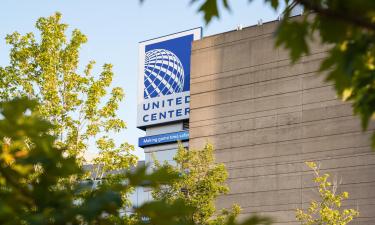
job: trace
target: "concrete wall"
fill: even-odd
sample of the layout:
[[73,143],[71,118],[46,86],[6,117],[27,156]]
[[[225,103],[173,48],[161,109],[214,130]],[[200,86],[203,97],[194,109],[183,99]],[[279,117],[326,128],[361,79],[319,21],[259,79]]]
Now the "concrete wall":
[[[193,43],[191,80],[190,148],[201,148],[207,140],[216,146],[217,161],[225,163],[230,175],[228,182],[231,192],[217,201],[218,208],[229,207],[234,203],[239,203],[243,209],[242,217],[254,212],[274,217],[278,224],[298,224],[295,220],[295,208],[304,208],[316,196],[313,187],[311,171],[304,165],[304,161],[315,161],[322,164],[322,172],[329,172],[341,182],[340,189],[350,192],[350,200],[346,203],[351,207],[358,208],[361,214],[354,224],[368,225],[375,224],[375,155],[370,149],[370,131],[362,134],[358,118],[353,116],[351,106],[338,100],[331,84],[323,82],[323,76],[318,76],[317,71],[326,51],[324,47],[314,44],[310,55],[291,67],[286,50],[274,49],[274,32],[278,22],[274,22],[208,37]],[[373,123],[369,129],[375,129]]]

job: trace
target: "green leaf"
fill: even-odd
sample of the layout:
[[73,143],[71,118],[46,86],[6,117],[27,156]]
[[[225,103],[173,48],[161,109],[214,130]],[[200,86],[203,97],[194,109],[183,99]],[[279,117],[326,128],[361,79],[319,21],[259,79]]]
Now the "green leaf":
[[279,0],[265,0],[265,2],[267,2],[271,4],[272,8],[276,10],[278,8],[279,4]]
[[283,46],[288,49],[289,49],[292,62],[296,62],[301,56],[305,54],[309,54],[309,48],[306,39],[309,32],[309,25],[307,21],[303,21],[289,20],[287,18],[282,21],[277,30],[276,46]]
[[206,0],[200,7],[198,11],[203,13],[204,15],[204,19],[207,25],[213,18],[219,18],[219,13],[218,9],[217,0]]

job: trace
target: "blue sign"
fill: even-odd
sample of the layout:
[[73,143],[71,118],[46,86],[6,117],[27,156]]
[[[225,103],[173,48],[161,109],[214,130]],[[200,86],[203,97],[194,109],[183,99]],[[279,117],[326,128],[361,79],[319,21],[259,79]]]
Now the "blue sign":
[[180,141],[189,140],[189,132],[187,131],[180,131],[182,132],[177,132],[164,134],[149,136],[139,138],[139,142],[138,143],[139,147],[142,147],[154,145],[169,143]]
[[175,93],[185,92],[190,90],[190,63],[191,45],[193,41],[194,34],[184,36],[168,40],[145,46],[144,81],[144,97],[145,99],[168,95]]
[[139,70],[140,76],[138,86],[138,107],[137,127],[144,128],[151,125],[166,123],[188,119],[190,112],[190,62],[192,46],[192,41],[200,39],[201,35],[201,28],[194,29],[150,40],[140,43],[140,60]]

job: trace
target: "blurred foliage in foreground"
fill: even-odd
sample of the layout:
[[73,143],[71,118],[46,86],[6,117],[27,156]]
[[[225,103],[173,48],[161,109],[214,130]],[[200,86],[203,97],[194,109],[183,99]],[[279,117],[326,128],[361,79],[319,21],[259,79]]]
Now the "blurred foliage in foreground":
[[[276,46],[282,46],[289,50],[292,62],[296,62],[304,56],[310,54],[310,46],[312,42],[319,42],[328,47],[327,57],[323,61],[320,67],[320,71],[326,73],[326,80],[332,82],[335,86],[337,94],[345,101],[351,102],[355,114],[360,116],[363,130],[367,129],[371,120],[375,120],[375,1],[371,0],[263,0],[276,10],[284,10],[283,14],[276,33]],[[229,0],[192,0],[192,2],[201,4],[198,10],[204,15],[204,18],[207,24],[215,18],[219,18],[221,13],[219,9],[231,10],[231,5]],[[296,19],[290,19],[292,9],[298,5],[303,6],[305,11],[302,16]],[[372,141],[372,146],[375,151],[375,132],[373,132]]]
[[[73,178],[79,176],[82,172],[74,156],[66,156],[61,149],[54,147],[56,137],[52,135],[53,125],[40,117],[37,108],[37,102],[23,98],[0,103],[0,138],[1,142],[0,157],[0,224],[9,225],[36,225],[69,224],[75,225],[102,224],[128,224],[136,225],[141,224],[164,225],[192,225],[197,223],[187,218],[192,218],[193,210],[183,198],[177,198],[173,202],[162,199],[148,202],[134,209],[134,215],[125,215],[121,213],[122,205],[122,191],[139,186],[146,186],[157,189],[181,178],[179,174],[165,167],[161,167],[152,173],[146,173],[146,168],[139,168],[135,172],[126,174],[123,180],[112,179],[111,182],[104,182],[95,189],[80,182],[76,182]],[[241,223],[237,223],[234,216],[230,216],[221,224],[228,225],[242,225],[271,224],[267,218],[253,216]]]

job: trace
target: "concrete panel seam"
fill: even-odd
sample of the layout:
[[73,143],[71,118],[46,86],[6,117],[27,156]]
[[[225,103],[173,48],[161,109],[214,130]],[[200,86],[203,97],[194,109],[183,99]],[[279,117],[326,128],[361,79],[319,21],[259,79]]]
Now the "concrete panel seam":
[[[309,126],[309,123],[313,123],[318,121],[334,119],[343,118],[352,118],[354,119],[358,117],[354,115],[348,115],[346,116],[336,116],[320,119],[316,119],[312,120],[304,121],[301,120],[300,122],[284,125],[280,125],[276,124],[271,126],[267,126],[259,128],[255,128],[246,130],[240,130],[242,131],[246,131],[260,129],[276,127],[284,127],[293,125],[298,124],[303,124],[307,123]],[[270,115],[266,115],[268,116],[263,116],[246,118],[246,120],[253,119],[258,119],[270,117]],[[199,137],[206,137],[215,135],[220,134],[225,134],[237,132],[239,131],[234,131],[232,132],[220,133],[216,133],[212,135],[207,135],[205,136],[199,135]],[[194,128],[200,128],[209,127],[216,124],[208,124],[207,125],[197,126],[192,127]],[[243,119],[238,119],[240,120],[234,120],[227,122],[223,122],[223,124],[236,122],[243,121]],[[288,115],[292,113],[279,113],[281,114],[277,114],[277,116],[284,115]],[[297,112],[301,112],[299,111],[294,111]]]
[[[289,191],[294,190],[301,190],[301,188],[299,187],[295,187],[297,188],[281,188],[273,189],[262,191],[259,190],[255,191],[249,191],[233,193],[229,193],[224,196],[244,195],[258,193],[256,194],[271,192]],[[368,182],[354,182],[343,184],[340,185],[341,188],[345,189],[347,185],[348,186],[358,185],[369,184],[375,184],[375,181],[372,181]],[[316,188],[316,186],[305,186],[302,190],[310,190]]]
[[[289,172],[283,172],[266,174],[258,175],[242,176],[230,177],[226,180],[229,181],[233,181],[231,182],[238,180],[246,180],[249,178],[258,178],[262,177],[262,178],[270,176],[270,177],[277,176],[281,176],[296,175],[302,173],[302,175],[306,175],[311,174],[311,171],[307,170],[299,170],[301,171]],[[375,163],[372,164],[358,165],[354,166],[338,167],[334,167],[322,170],[320,171],[325,171],[330,172],[338,170],[344,168],[352,168],[350,169],[357,168],[375,167]],[[271,167],[273,166],[271,165],[265,165],[264,168]],[[284,164],[280,164],[279,166],[283,165],[294,164],[292,163],[288,163]],[[257,166],[257,168],[261,168],[263,166]],[[230,169],[228,172],[230,173]]]
[[[357,131],[353,132],[346,132],[333,134],[327,135],[316,136],[314,137],[298,138],[287,140],[275,141],[267,142],[259,144],[255,144],[243,145],[246,146],[258,146],[267,144],[278,143],[285,143],[292,142],[297,140],[301,140],[302,141],[316,138],[325,137],[329,137],[343,135],[349,134],[362,133],[361,131],[357,132]],[[216,150],[221,150],[221,149],[216,146]],[[370,133],[373,130],[369,130]],[[190,143],[192,140],[193,139],[190,139]],[[240,147],[242,146],[237,146]],[[224,148],[227,149],[229,148]]]
[[[190,120],[190,128],[197,128],[206,126],[213,125],[217,124],[216,120],[228,118],[232,118],[234,116],[225,116],[221,117],[217,117],[212,119],[206,120]],[[269,110],[259,111],[248,113],[244,113],[233,115],[235,116],[239,116],[250,115],[255,114],[261,112],[266,112],[278,110],[283,109],[287,109],[292,108],[297,106],[289,106],[287,107],[282,107],[274,109]],[[350,103],[346,103],[340,102],[336,100],[325,100],[327,101],[322,101],[321,103],[335,102],[338,103],[331,106],[336,106],[351,105]],[[195,123],[198,124],[203,121],[212,121],[214,122],[205,125],[199,126],[194,126]],[[270,113],[270,115],[257,117],[248,117],[245,119],[253,119],[270,116],[272,115]],[[287,112],[285,113],[279,113],[276,115],[281,115],[293,113],[291,112]],[[309,103],[304,105],[306,106],[313,105],[316,103]],[[241,120],[231,120],[227,122],[234,122],[239,121]],[[302,111],[292,111],[295,112],[304,112]],[[307,111],[311,109],[308,109],[304,111]],[[275,115],[276,114],[272,114],[273,115]],[[313,121],[315,120],[310,120]]]
[[[227,116],[221,116],[213,118],[210,120],[214,119],[225,118],[242,115],[257,113],[261,112],[265,112],[274,110],[278,110],[290,108],[297,106],[302,106],[302,104],[298,104],[296,105],[283,107],[279,107],[267,110],[254,111],[250,113],[241,113],[233,115]],[[196,120],[192,119],[194,118],[190,118],[190,123],[196,123],[201,121],[205,121],[208,119]],[[338,100],[336,99],[333,99],[322,101],[320,102],[322,103],[336,101]],[[280,95],[275,95],[271,96],[267,96],[267,97],[271,97],[280,96]],[[308,104],[303,104],[306,105],[311,105],[315,103],[306,103]],[[223,104],[218,104],[220,105],[224,105],[229,104],[231,103],[227,103]],[[285,95],[287,95],[291,93],[285,93],[281,95]],[[244,101],[248,101],[249,99],[245,100],[241,100]],[[200,107],[203,108],[209,108],[207,107]],[[200,109],[198,108],[193,108],[196,109]],[[265,97],[261,97],[259,98],[263,98]],[[298,92],[297,90],[296,94]],[[295,92],[290,92],[293,93]],[[242,101],[237,101],[240,102]]]
[[[272,64],[276,64],[281,62],[285,62],[285,63],[290,65],[290,61],[291,62],[289,59],[282,59],[280,60],[279,60],[271,62],[249,66],[239,68],[231,70],[216,72],[218,73],[207,74],[199,76],[196,75],[192,73],[191,76],[191,83],[193,83],[194,79],[210,76],[220,74],[227,73],[239,70],[246,69],[263,66]],[[323,52],[319,52],[311,53],[311,54],[307,56],[303,56],[301,59],[310,57],[316,55],[320,54],[327,53],[327,51],[321,51]],[[323,59],[327,57],[325,56],[315,60],[316,61],[322,60]],[[306,64],[306,62],[301,62],[299,63],[294,64]],[[263,69],[258,69],[261,70],[265,70]],[[313,61],[308,61],[311,62]]]
[[[329,121],[334,121],[332,122],[344,120],[345,121],[353,120],[357,120],[356,116],[350,115],[348,116],[344,116],[329,118],[311,121],[302,122],[288,125],[279,125],[267,127],[257,128],[246,129],[239,131],[233,131],[219,134],[221,135],[230,134],[241,132],[258,131],[268,130],[271,128],[276,128],[280,129],[294,127],[300,127],[302,128],[306,126],[318,124],[322,121],[322,123]],[[213,135],[209,135],[203,136],[205,135],[199,135],[199,138],[204,138],[216,136],[218,135],[214,134]],[[370,129],[371,131],[371,126]],[[192,139],[194,138],[193,136]]]

